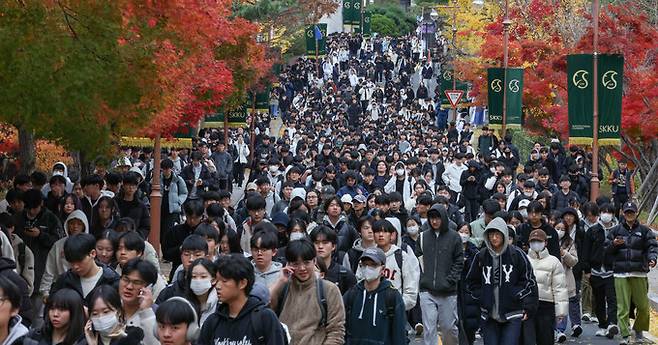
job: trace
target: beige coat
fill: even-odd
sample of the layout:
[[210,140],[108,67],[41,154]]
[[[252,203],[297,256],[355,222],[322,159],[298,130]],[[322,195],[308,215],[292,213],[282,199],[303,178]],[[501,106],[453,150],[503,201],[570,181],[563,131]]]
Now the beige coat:
[[570,298],[576,296],[576,284],[575,279],[572,268],[578,263],[578,258],[577,253],[576,246],[574,241],[568,241],[568,242],[561,246],[561,250],[564,250],[564,255],[562,255],[561,260],[565,274],[566,281],[567,285],[568,295]]
[[[336,284],[324,281],[325,296],[327,300],[327,326],[323,328],[319,327],[321,312],[316,290],[315,276],[304,282],[298,282],[295,278],[291,279],[287,296],[279,320],[287,326],[292,338],[291,345],[344,345],[345,327],[345,311],[341,294]],[[272,301],[278,300],[278,296],[272,296]]]

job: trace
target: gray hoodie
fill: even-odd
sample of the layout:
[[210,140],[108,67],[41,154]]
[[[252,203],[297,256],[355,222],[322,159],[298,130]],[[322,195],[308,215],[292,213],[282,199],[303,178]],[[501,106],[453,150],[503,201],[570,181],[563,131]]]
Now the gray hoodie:
[[282,273],[281,272],[283,266],[280,262],[272,261],[272,262],[269,268],[266,272],[260,272],[256,267],[254,263],[254,271],[257,284],[259,282],[269,287],[273,285],[279,278]]
[[[494,280],[493,286],[494,292],[494,303],[491,317],[496,320],[501,322],[505,320],[498,315],[499,305],[499,285],[496,280],[500,279],[500,275],[499,264],[500,256],[507,248],[509,240],[508,226],[503,219],[499,217],[492,220],[486,227],[483,236],[483,240],[493,260],[492,266],[493,270],[492,276]],[[503,233],[503,246],[500,252],[496,252],[489,240],[487,233],[497,231]]]

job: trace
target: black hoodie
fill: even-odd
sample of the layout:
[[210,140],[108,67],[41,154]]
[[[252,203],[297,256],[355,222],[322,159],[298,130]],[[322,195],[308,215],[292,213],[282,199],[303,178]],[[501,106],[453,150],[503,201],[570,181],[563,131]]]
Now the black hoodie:
[[[268,308],[256,297],[249,297],[246,303],[235,319],[229,316],[228,305],[223,304],[218,307],[217,311],[207,318],[202,327],[200,335],[196,345],[254,345],[258,344],[279,345],[285,344],[285,335],[282,327],[278,320],[276,315],[272,310]],[[252,320],[258,320],[258,326],[252,324]],[[251,313],[260,313],[252,317]],[[263,337],[263,341],[259,341],[259,337]]]
[[19,314],[22,319],[22,323],[27,326],[31,325],[32,317],[32,306],[28,292],[28,288],[27,284],[23,278],[15,272],[16,266],[15,262],[5,257],[0,257],[0,276],[2,276],[13,282],[19,289],[21,293],[21,304],[19,310]]

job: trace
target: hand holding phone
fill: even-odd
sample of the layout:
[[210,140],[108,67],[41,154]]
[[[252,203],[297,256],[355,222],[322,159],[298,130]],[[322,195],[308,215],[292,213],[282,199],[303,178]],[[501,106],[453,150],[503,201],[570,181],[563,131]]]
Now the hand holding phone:
[[144,310],[150,308],[153,304],[154,303],[153,296],[153,284],[151,284],[141,289],[140,288],[139,297],[139,302],[140,300],[139,308],[140,310]]

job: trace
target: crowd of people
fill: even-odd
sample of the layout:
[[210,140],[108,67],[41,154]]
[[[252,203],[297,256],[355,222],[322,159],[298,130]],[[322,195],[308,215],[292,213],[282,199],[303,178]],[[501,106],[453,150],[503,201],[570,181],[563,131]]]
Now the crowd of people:
[[[416,37],[390,38],[338,34],[328,36],[327,55],[317,62],[303,57],[284,67],[269,98],[270,112],[258,116],[255,131],[231,130],[228,143],[217,129],[202,129],[191,150],[170,148],[161,152],[125,146],[109,167],[98,166],[94,174],[72,179],[64,162],[55,163],[51,171],[14,176],[0,208],[0,344],[130,345],[363,344],[405,344],[417,336],[427,345],[473,344],[479,336],[485,344],[554,344],[583,334],[582,322],[597,323],[596,336],[619,339],[620,344],[645,341],[650,322],[647,275],[658,259],[656,233],[639,221],[632,170],[622,160],[609,176],[613,194],[590,201],[591,158],[580,146],[565,146],[557,139],[535,143],[528,157],[521,157],[509,134],[501,138],[485,125],[475,137],[467,116],[458,114],[450,123],[441,107],[440,90],[427,91],[442,66],[422,58]],[[160,244],[147,242],[152,212],[149,199],[154,154],[161,154]],[[280,116],[282,127],[273,133],[270,122]]]

